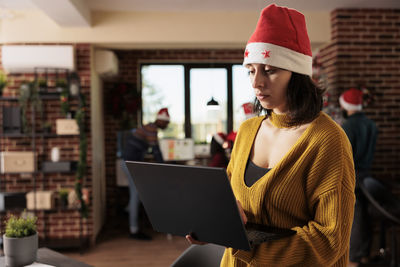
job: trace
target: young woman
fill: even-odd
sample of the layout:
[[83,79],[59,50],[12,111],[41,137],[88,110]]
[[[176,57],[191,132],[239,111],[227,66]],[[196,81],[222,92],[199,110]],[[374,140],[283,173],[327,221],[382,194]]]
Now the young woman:
[[[255,31],[246,46],[244,64],[248,68],[251,82],[256,96],[255,108],[258,113],[265,112],[265,116],[259,116],[245,121],[239,129],[227,171],[244,222],[248,222],[295,230],[295,235],[277,240],[263,243],[248,251],[227,248],[221,262],[221,266],[346,266],[348,261],[349,242],[355,199],[354,194],[355,176],[350,143],[342,129],[322,111],[322,91],[314,85],[311,79],[311,51],[304,16],[295,10],[277,6],[273,4],[265,8],[262,12]],[[186,236],[191,243],[198,243],[190,236]]]

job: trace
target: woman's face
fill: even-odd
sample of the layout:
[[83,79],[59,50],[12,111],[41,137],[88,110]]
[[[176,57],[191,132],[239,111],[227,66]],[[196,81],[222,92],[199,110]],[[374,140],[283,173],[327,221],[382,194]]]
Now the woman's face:
[[292,73],[292,72],[286,70],[263,64],[253,63],[247,65],[252,86],[255,90],[255,94],[261,105],[265,109],[270,109],[274,111],[274,113],[278,114],[287,112],[287,99],[286,95],[287,89]]

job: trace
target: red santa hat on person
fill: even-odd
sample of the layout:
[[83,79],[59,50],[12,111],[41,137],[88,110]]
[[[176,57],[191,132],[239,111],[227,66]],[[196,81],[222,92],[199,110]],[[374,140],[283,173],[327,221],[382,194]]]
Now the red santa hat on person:
[[296,10],[271,4],[262,10],[261,14],[254,32],[250,38],[245,49],[243,66],[252,63],[265,64],[302,74],[312,76],[312,56],[311,47],[307,31],[304,15]]
[[242,104],[242,106],[246,119],[248,119],[255,116],[254,112],[253,114],[253,110],[254,106],[253,103],[249,102]]
[[216,142],[222,146],[223,146],[223,145],[226,140],[226,136],[224,133],[220,132],[219,132],[215,134],[214,133],[213,137]]
[[363,92],[358,89],[352,88],[341,94],[340,98],[339,96],[339,101],[342,108],[349,111],[360,111],[362,110],[363,98]]
[[237,134],[238,133],[234,131],[230,131],[232,132],[228,133],[227,138],[226,137],[227,141],[231,141],[233,143],[235,141]]
[[159,110],[156,117],[156,120],[170,121],[170,116],[168,110],[168,108],[163,108]]

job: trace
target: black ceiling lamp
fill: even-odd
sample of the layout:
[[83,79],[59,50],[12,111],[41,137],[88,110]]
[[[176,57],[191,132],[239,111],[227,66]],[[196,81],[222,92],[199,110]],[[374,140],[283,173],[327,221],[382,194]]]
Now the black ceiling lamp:
[[210,101],[207,102],[207,108],[210,110],[218,110],[220,107],[218,102],[212,97]]

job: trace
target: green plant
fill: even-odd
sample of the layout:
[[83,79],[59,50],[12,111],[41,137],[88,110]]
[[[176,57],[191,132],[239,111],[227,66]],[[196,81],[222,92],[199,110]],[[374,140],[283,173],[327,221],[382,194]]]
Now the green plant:
[[58,191],[60,199],[66,199],[68,198],[69,190],[70,189],[64,188],[60,188],[62,189],[58,189],[60,190]]
[[26,133],[29,131],[28,127],[27,118],[26,116],[28,103],[29,101],[32,88],[32,84],[28,82],[22,82],[19,89],[19,102],[21,109],[21,114],[22,130],[25,134]]
[[45,87],[47,87],[47,81],[45,79],[41,78],[39,79],[38,80],[38,85],[40,88]]
[[37,217],[35,216],[28,216],[24,211],[21,216],[22,217],[17,217],[13,215],[11,215],[9,219],[6,222],[6,229],[5,233],[6,237],[16,238],[20,238],[29,236],[33,235],[37,232],[36,227]]
[[60,78],[56,80],[55,87],[56,87],[58,91],[62,91],[67,88],[67,83],[66,79],[62,78]]
[[86,165],[87,153],[87,138],[85,130],[85,111],[86,101],[84,95],[80,95],[81,102],[79,107],[76,113],[75,118],[79,128],[79,137],[80,141],[79,148],[79,158],[76,176],[75,183],[75,191],[77,195],[78,199],[80,203],[80,213],[83,218],[88,218],[88,207],[86,203],[83,199],[82,190],[84,179],[86,175],[87,163]]
[[1,95],[4,88],[7,84],[7,77],[5,73],[1,70],[0,71],[0,95]]
[[50,132],[52,127],[52,123],[49,121],[47,121],[43,123],[42,128],[44,132]]
[[28,126],[26,114],[27,114],[27,109],[29,101],[31,103],[30,104],[34,106],[36,110],[42,112],[42,103],[39,94],[37,84],[34,82],[26,82],[26,81],[21,83],[19,91],[20,91],[19,98],[19,103],[21,107],[21,114],[22,128],[24,133],[26,133],[30,130]]
[[61,107],[61,113],[66,116],[67,116],[70,111],[69,98],[69,90],[67,88],[63,88],[63,90],[60,95]]

